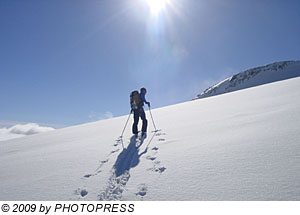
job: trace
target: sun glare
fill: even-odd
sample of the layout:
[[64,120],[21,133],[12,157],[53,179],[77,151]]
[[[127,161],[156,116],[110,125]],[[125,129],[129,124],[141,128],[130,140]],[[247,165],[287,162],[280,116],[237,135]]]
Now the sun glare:
[[163,10],[167,4],[168,2],[169,4],[169,0],[146,0],[146,1],[148,4],[152,13],[156,14]]

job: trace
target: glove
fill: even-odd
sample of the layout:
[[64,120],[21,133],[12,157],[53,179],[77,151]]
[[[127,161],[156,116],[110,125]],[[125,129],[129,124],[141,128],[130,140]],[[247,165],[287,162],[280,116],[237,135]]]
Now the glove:
[[149,106],[147,107],[150,107],[150,102],[145,103]]

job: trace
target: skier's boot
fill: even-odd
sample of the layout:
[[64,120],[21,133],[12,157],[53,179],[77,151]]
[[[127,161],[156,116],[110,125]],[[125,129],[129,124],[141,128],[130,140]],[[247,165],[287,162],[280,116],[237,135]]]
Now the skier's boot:
[[141,138],[146,138],[147,134],[146,132],[142,132]]

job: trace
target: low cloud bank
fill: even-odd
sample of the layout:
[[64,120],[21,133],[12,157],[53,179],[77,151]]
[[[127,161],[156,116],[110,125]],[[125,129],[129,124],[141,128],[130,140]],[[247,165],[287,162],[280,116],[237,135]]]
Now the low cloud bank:
[[15,125],[8,129],[10,133],[16,134],[20,134],[29,135],[40,133],[54,130],[54,128],[50,127],[44,127],[39,125],[35,123],[29,123],[27,124],[19,124]]
[[35,123],[29,123],[25,124],[17,124],[9,128],[0,128],[0,141],[5,140],[21,137],[34,134],[51,131],[56,129],[51,127],[47,127],[41,126]]

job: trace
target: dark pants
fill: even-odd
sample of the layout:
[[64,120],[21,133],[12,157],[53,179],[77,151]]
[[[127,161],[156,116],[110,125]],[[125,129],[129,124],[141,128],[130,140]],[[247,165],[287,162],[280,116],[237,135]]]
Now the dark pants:
[[143,108],[139,108],[141,109],[133,110],[134,117],[134,121],[132,129],[133,134],[137,134],[138,132],[138,125],[139,119],[141,116],[142,122],[142,132],[146,132],[147,130],[147,121],[145,113]]

